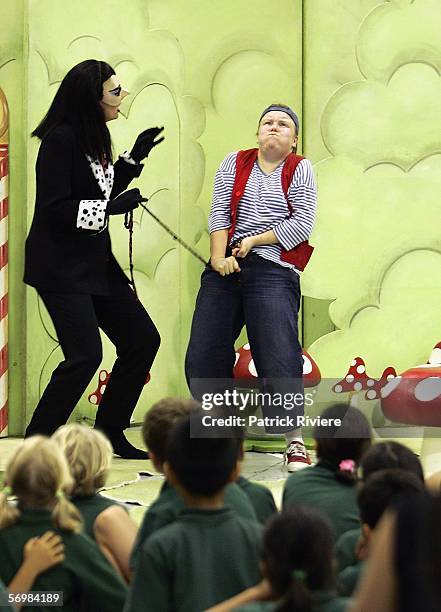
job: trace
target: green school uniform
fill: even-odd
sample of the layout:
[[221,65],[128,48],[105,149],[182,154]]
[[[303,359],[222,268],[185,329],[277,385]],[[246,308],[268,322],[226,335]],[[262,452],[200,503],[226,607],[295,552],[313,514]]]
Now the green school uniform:
[[9,604],[8,599],[8,593],[2,581],[0,579],[0,609],[4,612],[13,612],[13,607]]
[[[102,612],[115,612],[122,610],[127,592],[126,586],[100,552],[94,542],[84,535],[58,530],[52,524],[50,511],[39,509],[21,509],[21,515],[15,524],[0,530],[0,576],[5,583],[9,584],[22,563],[24,545],[30,538],[41,535],[50,529],[61,535],[65,548],[65,560],[38,576],[31,590],[36,591],[63,591],[63,612],[78,612],[78,610],[93,609]],[[53,612],[54,607],[38,607],[46,612]],[[34,610],[35,608],[25,607],[21,610]]]
[[340,536],[335,545],[335,553],[339,571],[341,571],[347,567],[356,564],[358,561],[355,550],[358,541],[362,534],[361,528],[357,528],[346,532]]
[[283,508],[285,509],[293,504],[301,504],[313,506],[324,513],[330,521],[334,531],[335,541],[344,533],[349,530],[360,528],[359,513],[356,498],[356,487],[344,484],[335,479],[335,468],[329,463],[321,460],[316,466],[306,468],[289,476],[285,484],[283,495]]
[[236,481],[236,483],[249,498],[253,506],[258,519],[261,524],[265,524],[269,517],[273,514],[277,512],[277,510],[273,496],[270,490],[266,487],[260,484],[250,481],[242,476],[240,476]]
[[365,562],[358,562],[353,565],[347,567],[339,573],[337,579],[338,589],[340,594],[346,597],[351,597],[355,591],[358,583],[364,570]]
[[82,516],[84,523],[83,530],[87,535],[93,539],[95,539],[94,532],[94,524],[97,517],[101,512],[114,505],[124,506],[97,493],[92,495],[75,497],[71,500]]
[[[317,591],[313,593],[313,612],[346,612],[350,603],[349,599],[336,596],[334,592],[330,591]],[[276,602],[254,602],[234,609],[234,612],[273,612],[277,609],[278,603]]]
[[[140,550],[143,544],[152,533],[176,520],[179,513],[185,508],[185,504],[176,491],[166,480],[161,488],[160,493],[158,497],[147,510],[144,516],[131,554],[130,565],[133,570],[135,568],[139,555]],[[257,521],[256,513],[248,497],[241,489],[236,483],[225,486],[224,497],[225,506],[232,508],[240,516],[250,520]]]
[[257,583],[260,578],[258,565],[261,531],[260,523],[241,518],[230,508],[225,507],[215,510],[205,510],[189,508],[182,511],[174,522],[151,535],[142,547],[124,612],[200,612],[228,598]]

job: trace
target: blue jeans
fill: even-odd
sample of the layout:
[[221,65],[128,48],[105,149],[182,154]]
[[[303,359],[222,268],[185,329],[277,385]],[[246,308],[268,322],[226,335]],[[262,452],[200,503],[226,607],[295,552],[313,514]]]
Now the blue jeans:
[[[260,379],[296,379],[298,388],[301,383],[303,366],[302,353],[298,337],[298,313],[300,302],[300,281],[298,273],[251,253],[246,258],[238,260],[242,271],[222,277],[208,265],[202,274],[201,285],[197,298],[185,364],[186,377],[190,388],[192,379],[232,379],[235,360],[234,344],[245,324],[256,369]],[[289,412],[292,417],[303,413],[303,405]],[[285,428],[269,427],[267,431],[290,431],[292,427]],[[267,415],[274,416],[274,406]],[[285,415],[283,408],[279,413]]]

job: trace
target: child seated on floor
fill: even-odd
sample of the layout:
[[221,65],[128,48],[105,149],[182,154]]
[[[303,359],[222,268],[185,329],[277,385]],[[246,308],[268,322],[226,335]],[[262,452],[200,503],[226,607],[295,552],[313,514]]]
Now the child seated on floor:
[[360,464],[362,479],[365,481],[372,474],[380,470],[397,468],[412,473],[423,482],[424,476],[422,465],[418,457],[414,452],[404,445],[395,441],[386,441],[374,444],[366,453],[363,457]]
[[[273,514],[277,512],[277,509],[272,492],[265,486],[259,483],[253,482],[241,475],[236,479],[236,483],[248,497],[254,509],[258,521],[263,525],[265,525],[267,521]],[[241,454],[241,459],[243,459],[243,450]]]
[[440,527],[441,507],[441,496],[433,496],[426,493],[406,497],[385,512],[376,528],[369,561],[355,596],[355,600],[350,612],[421,612],[439,612],[441,608],[441,531]]
[[[34,537],[29,539],[24,546],[23,553],[23,561],[17,572],[10,582],[8,586],[7,590],[0,579],[0,608],[3,610],[7,609],[13,611],[12,606],[6,605],[10,602],[14,604],[14,610],[22,609],[24,603],[21,599],[21,594],[31,591],[33,585],[37,577],[52,567],[60,563],[64,560],[64,545],[61,537],[52,531],[48,531],[39,537]],[[7,497],[11,492],[8,486],[2,492]]]
[[128,581],[130,577],[129,560],[138,529],[136,524],[122,505],[101,495],[98,490],[105,485],[112,460],[112,448],[110,442],[100,431],[77,424],[72,423],[61,427],[53,434],[52,438],[65,454],[74,483],[71,495],[71,500],[82,516],[84,525],[84,532],[97,542],[98,546],[119,573]]
[[412,472],[399,469],[385,469],[372,473],[362,485],[357,498],[362,526],[362,534],[360,548],[363,552],[362,559],[342,570],[338,576],[338,587],[341,594],[349,597],[353,594],[363,570],[365,562],[369,557],[369,552],[372,545],[372,541],[375,537],[375,529],[383,514],[397,499],[412,496],[416,493],[424,493],[424,482]]
[[[401,469],[413,474],[423,483],[424,479],[423,469],[419,459],[411,450],[402,444],[394,441],[386,441],[375,444],[366,452],[361,461],[360,468],[362,480],[365,481],[374,473],[384,469]],[[335,548],[339,571],[344,570],[348,566],[356,564],[360,556],[358,550],[361,543],[361,526],[343,534],[337,541]]]
[[[143,440],[149,451],[150,458],[157,472],[163,473],[163,467],[167,442],[170,432],[177,421],[186,417],[192,412],[200,409],[200,405],[194,401],[177,398],[165,398],[152,406],[145,416],[142,431]],[[131,569],[135,569],[141,546],[153,532],[174,521],[184,506],[184,502],[179,496],[173,486],[165,479],[158,497],[146,511],[136,539],[131,558]],[[235,510],[239,515],[252,520],[257,520],[252,504],[247,496],[237,484],[231,483],[225,489],[225,504]]]
[[364,415],[357,409],[344,404],[336,404],[327,408],[321,416],[333,423],[340,419],[341,425],[315,426],[314,436],[318,461],[315,466],[306,468],[289,476],[285,484],[283,495],[283,509],[295,503],[301,503],[318,508],[328,517],[333,528],[335,541],[348,530],[358,528],[360,524],[356,496],[357,471],[360,460],[371,444],[371,432],[369,424]]
[[[199,612],[229,597],[254,584],[259,580],[258,557],[261,527],[257,522],[245,519],[224,504],[224,490],[227,484],[237,479],[240,448],[240,440],[234,437],[212,438],[191,437],[193,425],[200,416],[197,412],[178,421],[170,434],[167,446],[164,472],[170,484],[174,486],[184,501],[185,507],[179,514],[174,522],[152,534],[142,546],[125,612],[141,610],[148,612]],[[224,430],[221,435],[235,434]]]
[[[39,575],[32,586],[34,591],[58,591],[63,593],[63,612],[76,612],[84,606],[99,606],[100,611],[116,612],[123,608],[126,592],[126,586],[100,552],[94,542],[81,533],[82,525],[81,516],[66,496],[70,493],[72,482],[66,460],[62,452],[52,440],[39,436],[33,436],[22,443],[7,464],[5,475],[6,490],[0,494],[0,577],[5,584],[10,584],[21,565],[26,544],[30,538],[41,537],[47,530],[52,530],[61,537],[64,545],[64,560]],[[16,495],[18,502],[17,506],[8,502],[8,495]],[[43,607],[44,611],[53,607]]]
[[336,596],[334,580],[333,535],[329,521],[321,512],[313,508],[301,505],[293,505],[278,515],[271,518],[264,531],[261,558],[261,568],[264,579],[259,584],[212,608],[208,612],[228,612],[234,610],[240,612],[344,612],[349,607],[349,600]]

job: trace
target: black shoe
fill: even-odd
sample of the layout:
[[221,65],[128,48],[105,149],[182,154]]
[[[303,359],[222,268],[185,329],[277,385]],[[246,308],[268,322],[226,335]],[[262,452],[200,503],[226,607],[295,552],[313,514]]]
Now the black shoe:
[[119,429],[106,429],[103,427],[95,425],[95,428],[100,430],[108,438],[112,445],[114,454],[118,455],[122,458],[136,460],[145,460],[149,459],[149,455],[147,451],[142,450],[135,447],[128,441],[124,434],[123,430]]

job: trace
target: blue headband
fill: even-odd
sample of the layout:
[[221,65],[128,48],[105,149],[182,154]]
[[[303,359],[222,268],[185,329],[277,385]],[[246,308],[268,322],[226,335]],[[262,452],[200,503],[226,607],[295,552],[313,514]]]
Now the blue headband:
[[286,113],[293,121],[296,127],[297,132],[299,132],[299,120],[296,114],[291,108],[278,105],[270,105],[263,111],[261,115],[259,120],[259,124],[265,114],[272,111],[280,111]]

